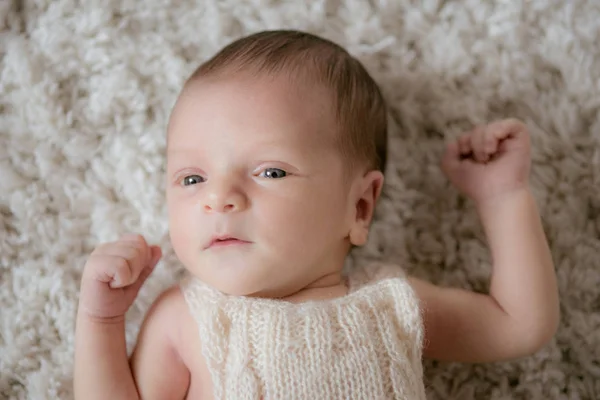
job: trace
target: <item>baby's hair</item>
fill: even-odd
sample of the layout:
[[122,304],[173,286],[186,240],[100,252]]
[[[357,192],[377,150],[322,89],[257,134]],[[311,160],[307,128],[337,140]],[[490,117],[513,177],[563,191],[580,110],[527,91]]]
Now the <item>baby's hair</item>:
[[336,120],[340,131],[337,137],[339,146],[345,159],[350,163],[352,169],[365,166],[370,169],[376,169],[383,172],[385,168],[387,147],[387,119],[385,102],[378,86],[360,62],[340,46],[326,39],[304,32],[289,30],[277,30],[260,32],[235,40],[197,68],[188,81],[207,78],[222,78],[228,75],[243,72],[272,75],[282,73],[297,79],[304,79],[325,85],[332,92],[336,114]]

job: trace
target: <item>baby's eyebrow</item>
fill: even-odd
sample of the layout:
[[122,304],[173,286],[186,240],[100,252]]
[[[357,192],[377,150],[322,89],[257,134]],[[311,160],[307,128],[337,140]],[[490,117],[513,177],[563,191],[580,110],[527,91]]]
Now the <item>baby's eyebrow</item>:
[[166,151],[167,155],[196,155],[198,154],[200,149],[196,148],[188,147],[168,147]]

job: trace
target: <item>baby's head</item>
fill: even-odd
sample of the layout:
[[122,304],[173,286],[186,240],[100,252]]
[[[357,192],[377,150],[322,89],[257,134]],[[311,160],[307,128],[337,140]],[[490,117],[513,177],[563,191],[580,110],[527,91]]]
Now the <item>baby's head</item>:
[[171,240],[177,256],[189,271],[212,286],[228,294],[271,297],[284,297],[323,279],[339,274],[351,245],[360,246],[366,242],[375,204],[382,187],[386,152],[387,130],[385,103],[376,84],[359,62],[340,47],[328,41],[306,33],[290,31],[270,31],[252,35],[233,42],[196,70],[185,85],[172,113],[168,130],[168,185],[167,192]]

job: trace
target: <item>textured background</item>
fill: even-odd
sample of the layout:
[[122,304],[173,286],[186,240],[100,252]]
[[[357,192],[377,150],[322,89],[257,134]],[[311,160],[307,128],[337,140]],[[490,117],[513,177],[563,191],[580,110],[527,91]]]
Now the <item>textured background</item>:
[[144,288],[129,317],[128,339],[131,346],[144,311],[160,291],[176,280],[179,268],[168,245],[162,185],[166,119],[182,82],[196,65],[239,35],[269,28],[300,28],[337,40],[360,58],[381,84],[390,103],[393,126],[387,184],[369,245],[355,259],[375,258],[401,262],[409,271],[438,283],[485,290],[491,266],[479,223],[471,205],[449,188],[437,165],[444,142],[474,124],[505,116],[521,117],[530,125],[534,143],[534,164],[532,180],[556,263],[562,303],[562,323],[554,341],[537,355],[517,362],[479,365],[425,363],[430,399],[600,399],[600,15],[600,2],[531,0],[497,1],[321,0],[307,2],[201,0],[19,1],[1,0],[0,11],[0,398],[71,399],[74,322],[80,274],[87,255],[99,241],[112,240],[125,231],[138,231],[163,244],[168,256]]

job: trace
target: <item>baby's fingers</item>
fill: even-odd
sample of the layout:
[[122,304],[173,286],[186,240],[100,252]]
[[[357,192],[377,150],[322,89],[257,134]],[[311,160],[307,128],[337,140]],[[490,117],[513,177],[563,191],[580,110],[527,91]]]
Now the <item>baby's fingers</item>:
[[471,140],[473,151],[473,157],[476,161],[481,162],[487,162],[492,154],[494,154],[497,149],[497,142],[494,138],[489,136],[486,127],[480,127],[475,128],[471,134]]
[[110,263],[111,268],[106,273],[107,282],[109,283],[110,287],[115,288],[126,287],[136,282],[142,271],[138,263],[134,263],[130,260],[121,256],[107,255],[106,257],[112,259]]
[[141,287],[152,272],[154,268],[162,256],[162,252],[160,247],[154,245],[150,247],[152,253],[151,260],[149,265],[142,269],[137,279],[131,285],[128,289],[132,291],[136,296]]
[[162,256],[162,252],[159,246],[149,246],[143,237],[136,235],[139,237],[130,237],[131,240],[120,240],[119,245],[112,248],[115,255],[125,260],[128,268],[123,267],[118,269],[113,279],[110,283],[110,287],[117,288],[137,284],[141,285],[156,265]]
[[479,137],[473,140],[477,141],[476,149],[476,153],[479,161],[487,162],[492,157],[501,151],[506,151],[509,142],[514,146],[527,145],[528,141],[527,128],[522,122],[516,119],[505,119],[488,124]]
[[471,138],[471,134],[467,133],[469,134],[464,134],[459,137],[457,141],[458,150],[461,157],[466,157],[471,155],[473,151],[472,147]]
[[505,119],[490,123],[487,127],[486,134],[499,140],[507,139],[511,137],[515,137],[524,133],[526,133],[526,127],[524,123],[517,119]]
[[517,119],[506,119],[491,123],[487,129],[487,135],[494,139],[496,141],[497,149],[506,149],[506,144],[509,143],[510,148],[526,146],[529,146],[529,137],[527,127],[524,123]]
[[144,240],[132,236],[125,237],[116,242],[101,245],[93,255],[92,268],[98,272],[97,279],[108,283],[113,287],[122,287],[130,285],[136,281],[140,275],[140,273],[152,263],[152,252],[150,248]]
[[150,261],[152,256],[150,247],[143,236],[139,234],[127,234],[122,236],[116,244],[128,247],[135,248],[137,251],[142,263],[146,264]]

